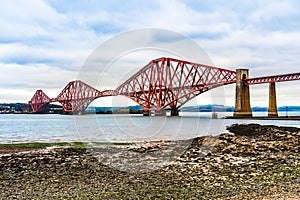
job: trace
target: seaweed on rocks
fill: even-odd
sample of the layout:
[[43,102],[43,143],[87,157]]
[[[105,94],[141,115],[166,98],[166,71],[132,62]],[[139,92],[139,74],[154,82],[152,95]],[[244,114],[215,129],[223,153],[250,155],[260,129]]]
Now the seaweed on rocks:
[[[216,136],[204,136],[193,139],[186,151],[178,154],[178,160],[171,164],[152,171],[142,172],[128,172],[120,171],[99,161],[90,150],[71,148],[59,148],[34,150],[33,152],[4,154],[0,155],[0,199],[299,199],[300,195],[300,133],[299,128],[270,126],[263,126],[256,124],[239,124],[227,128],[232,133],[226,133]],[[138,157],[147,158],[155,153],[163,150],[169,143],[159,143],[140,144],[129,148],[117,148]],[[99,148],[100,154],[103,149]]]
[[266,136],[273,137],[277,133],[279,132],[283,134],[286,133],[291,133],[300,132],[300,129],[295,127],[284,127],[272,125],[249,124],[248,124],[234,124],[232,125],[227,127],[227,130],[234,134],[238,136],[244,136],[253,137]]

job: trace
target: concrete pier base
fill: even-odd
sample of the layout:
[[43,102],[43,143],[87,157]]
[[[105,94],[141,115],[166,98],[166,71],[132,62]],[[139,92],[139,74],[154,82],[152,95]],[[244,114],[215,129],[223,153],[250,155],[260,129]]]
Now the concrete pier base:
[[176,110],[171,110],[171,116],[179,116],[179,112],[176,108]]
[[170,110],[172,109],[168,110],[163,109],[161,110],[147,110],[149,111],[144,110],[143,112],[143,116],[167,116],[167,112],[168,114],[168,116],[179,116],[179,111],[177,110]]
[[143,116],[149,116],[150,115],[150,111],[148,110],[144,110],[143,112]]
[[163,110],[157,110],[154,112],[154,116],[166,116],[166,110],[162,109]]
[[148,111],[144,110],[143,112],[143,116],[166,116],[166,112],[163,108],[162,110],[146,110]]
[[276,95],[276,91],[275,82],[271,82],[273,83],[269,83],[269,102],[268,113],[268,117],[278,117],[277,104]]
[[163,109],[161,110],[147,110],[149,111],[144,110],[143,112],[143,116],[179,116],[179,111],[177,110],[170,110],[172,109],[168,110]]
[[248,69],[237,69],[236,72],[236,91],[235,108],[233,117],[236,118],[251,118],[252,116],[252,112],[250,104],[250,93],[249,86],[244,84],[243,81],[243,79],[247,79],[249,75],[249,73]]

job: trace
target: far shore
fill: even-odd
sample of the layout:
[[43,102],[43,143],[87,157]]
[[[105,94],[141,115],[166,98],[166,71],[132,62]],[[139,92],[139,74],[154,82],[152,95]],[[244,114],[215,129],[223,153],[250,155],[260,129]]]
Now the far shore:
[[226,119],[239,119],[254,120],[300,120],[300,116],[282,116],[274,117],[260,116],[256,116],[249,118],[235,118],[230,116],[227,116],[223,118]]

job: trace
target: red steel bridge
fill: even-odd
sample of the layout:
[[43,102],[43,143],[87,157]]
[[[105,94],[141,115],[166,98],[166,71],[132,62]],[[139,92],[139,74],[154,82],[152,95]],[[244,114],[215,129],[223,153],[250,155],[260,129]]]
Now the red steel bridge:
[[70,113],[75,113],[84,112],[90,103],[97,98],[109,96],[125,96],[136,102],[146,111],[153,110],[159,111],[165,109],[170,109],[173,115],[177,115],[179,108],[191,99],[211,89],[228,84],[237,83],[237,88],[236,109],[237,113],[248,112],[250,107],[250,101],[245,103],[245,98],[250,98],[248,86],[254,84],[270,83],[295,80],[300,80],[300,73],[254,78],[248,78],[248,70],[240,70],[234,71],[205,65],[176,59],[175,58],[162,58],[152,60],[145,66],[114,90],[108,90],[100,91],[89,85],[79,80],[76,80],[69,83],[67,85],[56,98],[50,98],[41,90],[37,90],[29,103],[32,107],[35,113],[44,112],[47,105],[52,102],[58,102],[62,104],[65,112]]

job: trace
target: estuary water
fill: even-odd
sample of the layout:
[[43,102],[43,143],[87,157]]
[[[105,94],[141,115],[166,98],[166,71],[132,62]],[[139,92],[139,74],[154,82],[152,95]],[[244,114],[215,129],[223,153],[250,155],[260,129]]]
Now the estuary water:
[[[181,113],[179,117],[161,117],[157,116],[153,117],[138,115],[94,115],[96,114],[75,116],[69,115],[47,114],[42,115],[34,114],[6,114],[0,115],[0,143],[37,142],[83,141],[88,142],[125,142],[155,140],[171,140],[188,139],[199,136],[206,135],[215,135],[226,131],[226,126],[236,123],[255,123],[271,125],[288,126],[300,127],[300,121],[294,120],[252,120],[230,119],[220,119],[221,117],[233,115],[230,113],[218,113],[218,119],[211,119],[211,113]],[[261,116],[266,115],[266,113],[254,113],[254,116]],[[289,112],[288,116],[296,115],[300,116],[300,113],[295,113]],[[288,113],[280,113],[281,116],[285,116]]]

